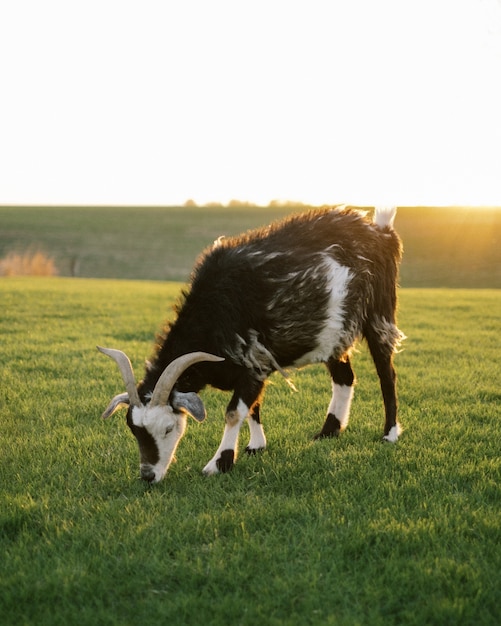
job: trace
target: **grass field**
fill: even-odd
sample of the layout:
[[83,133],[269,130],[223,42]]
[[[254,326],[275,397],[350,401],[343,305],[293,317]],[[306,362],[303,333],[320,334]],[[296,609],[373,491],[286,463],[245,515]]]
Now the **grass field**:
[[[85,277],[187,281],[196,256],[219,235],[231,235],[266,224],[291,212],[291,207],[255,208],[251,207],[229,208],[91,207],[87,208],[41,207],[0,207],[0,259],[9,253],[40,249],[55,259],[60,275]],[[401,207],[397,213],[396,227],[403,239],[405,251],[400,281],[404,287],[442,287],[501,288],[501,209]]]
[[499,436],[500,381],[499,376],[501,290],[402,289],[399,324],[409,338],[397,358],[403,435],[396,445],[381,443],[383,412],[377,380],[365,347],[353,359],[358,381],[349,429],[339,440],[311,441],[322,422],[330,396],[330,383],[322,367],[311,367],[292,374],[300,393],[292,394],[280,377],[271,379],[262,413],[270,447],[261,456],[240,458],[231,474],[206,478],[200,472],[219,444],[227,395],[208,389],[203,395],[210,416],[202,425],[191,421],[165,481],[150,488],[138,479],[138,451],[121,414],[104,423],[98,418],[111,396],[123,389],[116,368],[94,348],[99,343],[127,350],[139,373],[151,347],[153,337],[179,290],[178,284],[109,280],[0,278],[0,373],[1,445],[0,486],[0,623],[7,625],[247,624],[378,625],[498,625],[501,621],[501,440]]

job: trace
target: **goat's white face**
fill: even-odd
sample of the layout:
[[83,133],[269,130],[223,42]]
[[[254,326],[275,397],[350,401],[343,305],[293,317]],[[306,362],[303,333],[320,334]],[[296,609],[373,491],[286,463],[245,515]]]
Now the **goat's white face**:
[[114,360],[120,369],[127,391],[116,396],[112,399],[101,417],[108,418],[121,406],[128,406],[127,423],[138,442],[140,454],[140,465],[141,477],[148,482],[158,482],[163,478],[172,460],[178,444],[186,428],[187,415],[191,415],[197,421],[203,421],[206,414],[204,404],[195,392],[180,392],[174,389],[174,385],[179,377],[188,367],[202,361],[221,362],[223,358],[203,352],[190,353],[177,358],[168,365],[159,378],[152,392],[150,401],[146,405],[142,402],[138,393],[130,360],[122,351],[98,347],[100,351]]
[[149,405],[130,407],[127,416],[127,422],[139,445],[141,478],[149,482],[157,482],[162,479],[171,463],[178,444],[185,431],[187,418],[184,413],[175,411],[172,407],[168,405],[149,407]]

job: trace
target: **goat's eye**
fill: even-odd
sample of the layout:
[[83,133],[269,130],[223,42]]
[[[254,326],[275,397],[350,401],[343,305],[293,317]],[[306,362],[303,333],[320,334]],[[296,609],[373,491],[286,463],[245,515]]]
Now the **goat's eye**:
[[166,436],[170,433],[171,433],[174,428],[174,426],[170,426],[168,427],[167,427],[165,431],[164,436]]

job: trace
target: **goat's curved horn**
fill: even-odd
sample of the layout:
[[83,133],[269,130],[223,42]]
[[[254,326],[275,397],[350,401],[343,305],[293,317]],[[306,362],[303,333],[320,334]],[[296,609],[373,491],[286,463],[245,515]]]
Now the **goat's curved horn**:
[[141,402],[137,391],[135,379],[131,363],[126,354],[120,350],[105,348],[98,346],[96,347],[99,351],[113,359],[117,364],[121,373],[129,399],[130,405],[135,406],[141,406]]
[[190,366],[198,362],[207,361],[211,361],[215,362],[224,360],[224,358],[203,352],[189,353],[177,358],[166,367],[159,379],[154,389],[151,400],[150,406],[157,406],[167,404],[168,399],[175,383],[182,373]]

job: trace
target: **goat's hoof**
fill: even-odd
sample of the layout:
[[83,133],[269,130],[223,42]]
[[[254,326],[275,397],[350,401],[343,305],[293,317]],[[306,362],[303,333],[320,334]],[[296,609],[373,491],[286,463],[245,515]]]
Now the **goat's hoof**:
[[341,431],[341,424],[338,418],[333,414],[329,413],[326,419],[321,431],[315,435],[314,435],[313,439],[316,440],[326,438],[338,437]]
[[209,476],[214,475],[219,473],[219,470],[217,466],[216,462],[213,458],[204,468],[202,471],[203,475]]
[[230,449],[221,451],[220,457],[216,461],[216,465],[218,470],[223,473],[229,472],[233,468],[234,462],[234,450]]
[[401,428],[399,424],[397,424],[394,426],[389,430],[388,434],[383,436],[383,441],[387,441],[393,443],[397,442],[398,438],[401,433]]
[[254,448],[247,446],[245,449],[246,454],[251,455],[249,456],[255,455],[260,452],[261,452],[266,449],[264,447]]
[[327,432],[321,431],[313,436],[313,440],[317,440],[329,438],[334,438],[339,437],[341,430]]

